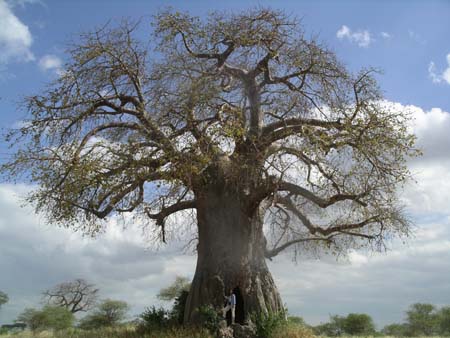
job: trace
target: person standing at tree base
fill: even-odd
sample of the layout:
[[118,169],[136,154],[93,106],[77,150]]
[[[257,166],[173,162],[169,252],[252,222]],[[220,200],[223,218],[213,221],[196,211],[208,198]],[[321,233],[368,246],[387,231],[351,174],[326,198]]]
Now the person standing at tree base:
[[230,309],[231,311],[231,324],[234,324],[235,322],[235,315],[236,301],[236,297],[232,290],[231,292],[230,290],[230,294],[227,298],[226,296],[227,302],[225,306],[222,311],[223,311],[223,317],[226,318],[226,314]]

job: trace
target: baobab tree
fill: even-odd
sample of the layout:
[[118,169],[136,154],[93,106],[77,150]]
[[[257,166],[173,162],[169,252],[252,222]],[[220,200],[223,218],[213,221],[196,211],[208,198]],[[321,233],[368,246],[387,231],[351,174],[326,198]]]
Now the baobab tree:
[[96,305],[99,289],[95,287],[95,285],[89,283],[83,279],[76,279],[72,281],[60,283],[51,289],[44,291],[43,294],[45,301],[50,305],[61,307],[65,308],[72,313],[83,312],[89,311]]
[[49,221],[94,235],[105,228],[108,218],[127,213],[136,215],[166,243],[174,214],[192,211],[196,221],[197,265],[186,306],[185,322],[196,321],[196,308],[208,304],[219,307],[230,289],[239,288],[244,313],[280,311],[283,304],[265,261],[288,249],[295,254],[307,248],[343,253],[349,249],[366,246],[380,250],[386,238],[408,233],[409,226],[395,192],[410,175],[405,165],[407,158],[419,154],[414,145],[414,137],[407,127],[408,113],[392,109],[384,100],[371,68],[352,74],[336,58],[334,53],[315,40],[305,37],[299,22],[278,10],[255,9],[240,14],[214,13],[204,20],[168,10],[160,13],[154,18],[153,36],[145,44],[137,37],[135,24],[124,23],[85,34],[69,50],[64,73],[42,93],[26,98],[26,108],[30,115],[19,130],[12,131],[6,139],[14,145],[20,144],[15,157],[1,169],[12,178],[21,173],[38,187],[27,198]]

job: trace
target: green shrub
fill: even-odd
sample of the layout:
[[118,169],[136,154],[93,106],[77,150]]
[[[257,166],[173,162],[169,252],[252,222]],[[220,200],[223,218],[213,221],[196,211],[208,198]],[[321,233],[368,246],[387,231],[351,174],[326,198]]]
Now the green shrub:
[[277,331],[282,331],[287,324],[285,311],[281,311],[277,313],[266,313],[252,314],[250,317],[252,321],[256,327],[256,334],[258,338],[272,338]]
[[362,314],[354,313],[350,313],[344,320],[343,326],[345,334],[352,335],[358,335],[362,336],[373,335],[376,330],[372,319],[369,315],[361,313]]
[[141,321],[138,326],[137,330],[141,333],[146,333],[157,330],[167,329],[170,325],[169,312],[163,308],[159,308],[157,309],[154,305],[150,308],[146,308],[145,310],[139,317]]
[[65,308],[53,306],[45,306],[42,310],[30,309],[26,309],[23,313],[19,315],[17,321],[25,323],[29,329],[33,331],[48,330],[61,330],[66,329],[72,326],[74,322],[75,318],[71,312]]
[[175,299],[175,301],[172,309],[170,313],[170,318],[176,323],[180,325],[182,325],[184,320],[184,313],[189,292],[184,290],[180,292],[180,293]]
[[129,307],[127,303],[123,301],[114,300],[106,299],[102,303],[98,304],[94,312],[90,314],[85,317],[80,321],[79,328],[86,330],[98,329],[103,327],[114,326],[118,324],[124,320]]
[[209,332],[214,333],[216,332],[219,326],[220,321],[223,320],[223,319],[213,307],[209,305],[205,305],[198,308],[198,312],[200,319],[200,321],[202,324]]

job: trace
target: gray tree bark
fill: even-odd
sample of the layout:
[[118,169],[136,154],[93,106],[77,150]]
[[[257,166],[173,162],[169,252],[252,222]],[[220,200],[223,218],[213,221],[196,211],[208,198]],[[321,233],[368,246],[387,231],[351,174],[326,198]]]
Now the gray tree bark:
[[222,308],[225,297],[232,289],[239,288],[242,296],[244,313],[246,317],[253,312],[259,313],[276,312],[282,309],[282,302],[272,277],[268,269],[264,255],[265,241],[262,216],[258,210],[248,210],[244,195],[234,192],[232,188],[212,187],[196,194],[197,204],[198,232],[199,237],[197,266],[186,305],[184,319],[185,323],[194,323],[199,321],[197,310],[200,306],[211,305],[218,310]]

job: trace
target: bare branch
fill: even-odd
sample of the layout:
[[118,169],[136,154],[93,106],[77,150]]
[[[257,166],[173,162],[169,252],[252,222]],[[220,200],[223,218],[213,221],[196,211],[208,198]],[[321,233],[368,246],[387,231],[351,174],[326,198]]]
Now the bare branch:
[[196,208],[196,200],[188,200],[184,201],[179,201],[167,207],[163,206],[158,213],[153,213],[149,210],[145,210],[148,217],[156,221],[156,224],[161,227],[162,241],[166,244],[165,229],[165,221],[170,215],[183,210]]

